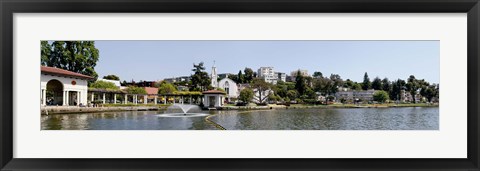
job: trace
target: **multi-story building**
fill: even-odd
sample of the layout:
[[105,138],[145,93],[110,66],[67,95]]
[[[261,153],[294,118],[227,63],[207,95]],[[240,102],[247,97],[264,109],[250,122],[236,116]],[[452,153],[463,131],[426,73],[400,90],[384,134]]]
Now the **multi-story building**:
[[337,101],[341,101],[344,100],[348,102],[365,101],[373,101],[373,94],[377,91],[375,90],[352,90],[345,88],[340,88],[338,92],[335,95]]
[[286,82],[286,77],[287,77],[285,73],[277,72],[275,72],[275,74],[277,77],[277,81],[281,81]]
[[275,74],[274,69],[273,67],[261,67],[258,69],[257,76],[257,77],[262,78],[266,81],[264,82],[275,84],[277,83],[277,78],[279,77]]

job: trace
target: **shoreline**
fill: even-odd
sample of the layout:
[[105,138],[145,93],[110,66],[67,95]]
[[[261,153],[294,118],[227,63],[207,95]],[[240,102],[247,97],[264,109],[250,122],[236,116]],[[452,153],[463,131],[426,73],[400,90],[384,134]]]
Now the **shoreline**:
[[[410,107],[439,107],[439,104],[432,104],[419,103],[415,104],[364,104],[360,105],[348,104],[316,105],[294,104],[289,106],[281,105],[254,106],[226,106],[213,110],[239,110],[241,111],[256,110],[287,109],[301,109],[316,108],[320,109],[343,108],[387,108]],[[107,112],[124,111],[156,111],[165,110],[171,105],[112,105],[108,105],[103,107],[88,107],[66,106],[41,106],[41,115],[58,114],[68,114],[91,113]],[[210,109],[202,109],[207,111]]]

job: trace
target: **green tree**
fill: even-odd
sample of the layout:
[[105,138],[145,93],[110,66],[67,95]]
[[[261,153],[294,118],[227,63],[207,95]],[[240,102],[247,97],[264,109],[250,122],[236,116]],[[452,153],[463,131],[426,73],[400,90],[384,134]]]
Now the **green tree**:
[[103,79],[114,80],[120,81],[120,78],[118,76],[114,75],[106,75],[108,76],[104,76]]
[[382,78],[382,89],[380,90],[383,90],[387,92],[390,92],[392,88],[392,86],[388,78],[384,78],[383,80]]
[[299,94],[301,97],[301,95],[305,95],[307,88],[308,88],[305,77],[301,74],[300,70],[298,70],[297,73],[295,80],[295,88]]
[[384,103],[389,100],[389,95],[386,91],[380,90],[378,91],[376,91],[373,95],[373,100],[381,103]]
[[404,80],[398,79],[393,83],[392,84],[392,89],[390,93],[388,94],[390,94],[390,98],[396,100],[401,100],[401,96],[400,98],[401,92],[402,90],[406,90],[405,89],[406,82]]
[[251,83],[253,81],[254,75],[254,71],[250,68],[246,67],[244,70],[244,79],[245,83]]
[[159,86],[158,89],[158,94],[171,94],[177,91],[177,89],[173,84],[163,81],[162,81]]
[[199,65],[193,64],[194,69],[191,70],[195,73],[191,76],[192,85],[191,90],[200,91],[204,91],[208,89],[210,84],[211,84],[211,80],[206,71],[205,73],[205,69],[203,61],[198,64]]
[[287,97],[290,99],[296,99],[298,96],[298,92],[295,90],[288,90],[287,93]]
[[343,87],[353,89],[353,85],[356,83],[349,79],[346,79],[343,85]]
[[371,88],[375,90],[382,90],[382,88],[383,88],[381,79],[379,77],[375,77],[371,84]]
[[437,86],[434,84],[431,85],[425,88],[425,90],[423,94],[421,95],[427,98],[428,102],[432,102],[432,99],[438,95]]
[[313,99],[317,96],[316,95],[315,91],[313,91],[313,89],[309,87],[308,87],[306,91],[306,94],[305,94],[308,98]]
[[130,86],[125,89],[129,94],[147,94],[146,90],[144,88],[132,86]]
[[362,87],[361,83],[354,82],[354,83],[351,88],[351,89],[359,91],[362,90]]
[[312,76],[315,78],[322,78],[323,76],[322,72],[316,71],[315,71]]
[[240,91],[239,100],[240,100],[245,103],[249,103],[253,98],[254,97],[254,93],[252,89],[248,88],[246,88]]
[[276,85],[273,86],[273,89],[275,93],[279,96],[283,98],[288,96],[286,95],[288,90],[288,87],[286,83],[282,81],[278,81]]
[[49,41],[41,41],[41,65],[43,66],[47,66],[49,59],[50,61],[51,56],[52,46],[47,42]]
[[416,76],[411,75],[408,79],[406,86],[407,90],[410,94],[413,100],[413,103],[416,103],[416,99],[415,96],[417,93],[417,91],[420,87],[420,85],[418,81],[415,77]]
[[341,79],[340,75],[336,74],[331,74],[330,79],[333,83],[333,85],[329,87],[331,88],[330,93],[335,94],[338,90],[338,88],[342,87],[344,83],[343,82],[342,77]]
[[[99,58],[99,50],[95,46],[95,41],[54,41],[51,46],[47,46],[48,42],[43,41],[41,50],[41,65],[59,68],[86,75],[96,78],[98,78],[98,76],[94,69]],[[48,48],[52,48],[51,51],[47,50]]]
[[239,83],[245,83],[245,80],[244,75],[243,75],[241,70],[240,69],[237,75],[237,76],[238,81],[235,82]]
[[331,94],[334,89],[335,85],[334,81],[326,77],[322,77],[324,78],[315,78],[313,82],[313,87],[314,91],[320,92],[324,95],[326,96]]
[[271,85],[268,83],[263,80],[265,79],[255,78],[254,78],[251,84],[251,88],[252,87],[259,102],[260,103],[264,103],[264,102],[271,92],[270,91]]
[[228,78],[229,78],[237,83],[241,83],[239,81],[238,75],[232,74],[228,74]]
[[371,83],[369,78],[367,72],[365,72],[363,81],[362,86],[363,90],[367,90],[371,88]]
[[115,84],[111,82],[104,81],[98,80],[100,81],[96,81],[92,83],[91,83],[89,87],[93,88],[102,89],[117,90],[119,89]]

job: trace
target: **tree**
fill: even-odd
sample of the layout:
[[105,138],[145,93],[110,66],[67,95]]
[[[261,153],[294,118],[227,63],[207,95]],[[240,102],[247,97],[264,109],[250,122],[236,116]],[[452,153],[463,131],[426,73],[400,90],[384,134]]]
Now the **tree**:
[[382,88],[383,88],[381,79],[379,77],[375,77],[371,84],[371,88],[375,90],[382,90]]
[[256,76],[254,76],[254,72],[251,68],[247,68],[247,66],[244,70],[244,82],[246,83],[250,83],[252,82],[254,77]]
[[363,90],[367,90],[371,88],[371,83],[369,78],[367,72],[365,72],[363,81],[362,86]]
[[237,76],[238,81],[235,82],[239,83],[245,83],[245,80],[244,75],[243,75],[241,70],[240,69],[237,75]]
[[52,47],[48,42],[49,41],[41,41],[41,65],[43,66],[47,66],[48,62],[50,59],[51,55]]
[[355,83],[356,82],[351,81],[353,80],[348,79],[344,82],[343,87],[353,89],[353,87]]
[[427,84],[423,84],[423,87],[422,85],[420,93],[423,97],[427,98],[428,102],[432,102],[432,100],[433,98],[438,96],[438,91],[437,87],[439,87],[435,84],[430,85],[429,83],[425,83]]
[[315,78],[313,82],[313,87],[314,91],[316,91],[320,92],[326,96],[331,94],[333,89],[334,89],[334,84],[336,83],[330,79],[326,77],[322,77],[324,78]]
[[317,71],[315,71],[312,76],[315,78],[322,78],[323,76],[323,74],[321,72]]
[[252,89],[246,88],[240,91],[239,100],[240,100],[245,103],[249,103],[253,98],[254,97],[254,93]]
[[238,75],[232,74],[228,74],[228,78],[229,78],[237,83],[240,83],[238,77]]
[[263,103],[269,95],[271,93],[270,90],[271,85],[268,83],[263,80],[265,79],[255,78],[254,78],[251,84],[251,88],[252,86],[254,93],[255,91],[255,95],[258,99],[259,103]]
[[420,86],[417,79],[416,80],[415,76],[411,75],[408,79],[406,86],[407,90],[410,94],[413,100],[413,103],[416,103],[416,100],[415,95],[417,94],[417,90],[421,87]]
[[288,90],[287,93],[287,97],[290,99],[296,99],[298,96],[298,92],[295,90]]
[[194,69],[191,70],[195,73],[191,76],[192,85],[191,90],[202,91],[204,91],[208,89],[210,84],[211,84],[211,80],[206,71],[205,73],[205,68],[203,65],[205,64],[202,62],[201,61],[198,65],[194,64],[193,65]]
[[392,89],[390,93],[388,94],[390,94],[390,98],[393,99],[397,100],[401,100],[401,96],[400,98],[401,92],[402,90],[406,90],[405,89],[406,82],[404,80],[398,79],[393,83],[392,84]]
[[118,76],[114,75],[106,75],[108,76],[104,76],[103,79],[114,80],[115,80],[119,81],[120,79]]
[[171,94],[177,91],[177,89],[173,84],[163,81],[162,81],[159,86],[158,89],[158,94]]
[[307,85],[305,77],[301,74],[300,70],[298,70],[297,73],[295,80],[296,80],[295,84],[295,88],[300,95],[305,95],[307,89]]
[[100,81],[96,81],[90,84],[90,87],[93,88],[102,89],[117,90],[119,89],[115,84],[111,82],[104,81],[98,80]]
[[380,90],[383,90],[387,92],[390,92],[392,88],[392,86],[389,80],[387,79],[389,78],[384,78],[382,81],[382,89]]
[[306,94],[305,94],[308,98],[313,99],[317,96],[316,95],[315,91],[309,87],[308,87],[306,91]]
[[380,90],[381,91],[376,91],[373,95],[373,100],[378,102],[383,103],[387,101],[388,99],[389,101],[389,95],[386,91]]
[[362,90],[362,87],[361,83],[354,82],[354,83],[351,88],[351,89],[359,91]]
[[[94,69],[99,58],[99,52],[95,45],[95,41],[54,41],[51,46],[47,46],[48,42],[42,42],[41,55],[41,65],[59,68],[86,75],[96,78],[98,78],[98,76]],[[47,50],[48,48],[52,48],[51,51]]]
[[338,88],[343,86],[343,84],[344,84],[342,79],[341,79],[340,75],[336,74],[331,74],[330,79],[333,83],[332,87],[331,85],[330,88],[330,93],[335,94],[338,90]]
[[147,94],[146,90],[144,88],[132,86],[130,86],[125,89],[129,94]]
[[288,87],[286,83],[280,80],[281,81],[278,81],[276,85],[273,86],[273,91],[279,96],[283,98],[288,96],[287,95]]

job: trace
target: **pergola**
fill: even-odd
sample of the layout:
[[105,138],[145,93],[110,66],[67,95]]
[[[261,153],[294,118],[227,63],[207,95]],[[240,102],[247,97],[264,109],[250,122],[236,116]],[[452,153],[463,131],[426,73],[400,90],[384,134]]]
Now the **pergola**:
[[180,97],[179,102],[179,103],[184,104],[186,97],[188,100],[189,104],[200,104],[202,101],[202,96],[203,96],[201,92],[180,91],[164,94],[159,94],[157,95],[163,97],[164,100],[163,101],[166,105],[169,98],[173,98],[172,103],[175,104],[176,102],[177,97]]
[[129,101],[130,96],[133,104],[138,104],[139,98],[143,96],[143,101],[142,99],[143,104],[148,104],[148,98],[153,96],[153,103],[157,105],[159,97],[162,97],[161,101],[165,104],[169,101],[174,104],[177,103],[177,98],[179,103],[183,104],[187,100],[189,104],[200,104],[202,101],[202,96],[203,96],[201,92],[197,92],[181,91],[171,93],[163,94],[135,94],[129,93],[124,90],[103,89],[93,88],[89,88],[88,90],[90,97],[90,103],[98,101],[103,104],[109,103],[110,104],[117,104],[117,96],[123,97],[121,103],[126,105]]

